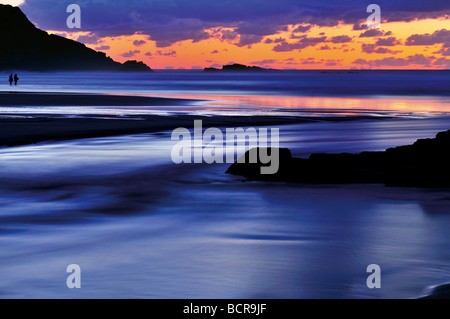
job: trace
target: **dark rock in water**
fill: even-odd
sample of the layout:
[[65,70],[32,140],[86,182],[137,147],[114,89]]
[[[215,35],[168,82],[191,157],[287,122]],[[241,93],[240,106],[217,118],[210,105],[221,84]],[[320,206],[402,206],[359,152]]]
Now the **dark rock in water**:
[[[364,152],[357,154],[344,153],[338,154],[312,154],[308,159],[292,158],[287,149],[280,149],[280,159],[278,172],[272,175],[261,174],[259,168],[266,165],[260,162],[254,164],[237,162],[231,165],[226,173],[243,176],[250,180],[277,181],[308,183],[384,183],[388,185],[419,187],[450,187],[450,131],[438,133],[435,139],[420,139],[412,145],[390,148],[383,152]],[[245,156],[249,155],[250,150]]]
[[224,72],[238,72],[245,71],[243,72],[252,71],[269,71],[273,69],[269,69],[253,66],[248,66],[240,64],[234,64],[228,65],[224,65],[221,69],[215,68],[206,68],[205,67],[204,72],[219,72],[217,71]]
[[[231,165],[225,173],[243,176],[250,180],[254,179],[258,179],[257,176],[264,176],[264,180],[269,180],[273,181],[282,180],[289,176],[289,170],[293,163],[294,162],[300,160],[292,158],[291,151],[286,148],[253,148],[240,157],[237,162]],[[274,156],[274,151],[278,152],[279,164],[277,173],[264,175],[261,174],[261,168],[269,166],[271,163],[262,163],[260,159],[262,155]],[[252,155],[256,160],[251,162]]]
[[240,64],[234,64],[230,65],[224,65],[222,68],[223,71],[260,71],[264,70],[263,68],[254,66],[248,66]]
[[[50,71],[118,71],[122,70],[131,71],[130,68],[137,71],[144,71],[144,64],[129,62],[123,64],[115,61],[102,52],[98,52],[87,47],[83,44],[66,38],[55,35],[51,35],[35,27],[28,19],[19,7],[13,7],[9,5],[0,5],[0,40],[1,44],[0,57],[0,71],[37,71],[41,72]],[[150,68],[146,66],[147,72]]]
[[445,284],[436,287],[433,289],[432,289],[431,293],[423,297],[419,298],[420,299],[450,299],[450,284]]
[[222,70],[217,68],[211,67],[209,68],[204,68],[204,72],[217,72]]

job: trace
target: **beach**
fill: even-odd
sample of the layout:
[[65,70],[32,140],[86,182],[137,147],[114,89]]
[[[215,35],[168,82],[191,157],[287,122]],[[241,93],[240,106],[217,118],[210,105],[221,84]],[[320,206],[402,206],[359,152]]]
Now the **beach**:
[[186,100],[165,98],[138,96],[109,95],[105,94],[84,94],[76,93],[54,92],[19,92],[12,91],[8,92],[0,92],[0,106],[86,106],[141,106],[164,105],[173,105],[179,103],[186,103]]

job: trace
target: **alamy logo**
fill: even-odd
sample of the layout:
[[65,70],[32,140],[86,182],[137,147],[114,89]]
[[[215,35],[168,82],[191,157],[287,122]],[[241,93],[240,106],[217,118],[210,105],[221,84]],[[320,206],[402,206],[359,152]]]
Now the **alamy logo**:
[[370,28],[379,28],[381,25],[381,9],[379,5],[375,4],[370,4],[367,8],[367,13],[372,13],[367,19],[367,26]]
[[81,27],[81,9],[79,5],[75,4],[70,4],[67,8],[66,13],[71,13],[68,17],[66,21],[66,24],[68,28],[73,29],[75,28],[80,29]]
[[381,288],[381,270],[379,265],[375,264],[372,264],[367,267],[366,272],[372,274],[367,277],[366,284],[369,289],[377,288]]
[[237,160],[239,164],[245,162],[245,156],[239,157],[238,152],[244,148],[244,151],[259,147],[259,152],[250,152],[249,162],[262,164],[260,171],[261,174],[274,174],[278,172],[279,166],[279,129],[275,128],[270,128],[270,142],[271,152],[267,151],[269,147],[268,128],[259,128],[259,130],[252,128],[226,128],[225,137],[222,131],[218,128],[209,128],[203,131],[202,120],[194,120],[194,135],[186,128],[178,128],[173,131],[171,137],[172,141],[178,141],[172,149],[171,156],[173,162],[177,164],[184,163],[227,163],[232,164]]
[[66,272],[71,273],[67,278],[66,283],[67,287],[71,289],[76,288],[81,288],[81,269],[79,265],[75,264],[72,264],[67,266]]

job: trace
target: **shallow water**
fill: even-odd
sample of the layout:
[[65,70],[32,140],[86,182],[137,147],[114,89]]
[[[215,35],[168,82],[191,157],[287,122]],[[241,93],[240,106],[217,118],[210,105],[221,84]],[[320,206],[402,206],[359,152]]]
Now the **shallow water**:
[[[144,134],[49,143],[0,149],[0,298],[169,298],[408,298],[420,296],[427,286],[450,282],[449,192],[445,190],[406,189],[379,185],[314,186],[282,183],[242,183],[241,178],[224,174],[228,164],[173,164],[169,156],[173,143],[168,132],[164,134]],[[297,157],[314,152],[357,152],[363,150],[382,150],[388,147],[412,143],[418,138],[431,137],[450,126],[450,118],[414,120],[375,120],[280,126],[281,146],[291,148]],[[82,289],[66,288],[66,266],[79,263],[82,271]],[[366,267],[374,263],[381,266],[382,289],[368,289]]]

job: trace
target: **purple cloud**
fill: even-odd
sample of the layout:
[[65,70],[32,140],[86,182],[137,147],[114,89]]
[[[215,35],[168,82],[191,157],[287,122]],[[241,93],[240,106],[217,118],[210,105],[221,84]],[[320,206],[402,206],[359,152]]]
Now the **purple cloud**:
[[[435,60],[435,56],[426,57],[422,54],[418,54],[410,56],[406,58],[401,58],[389,57],[381,59],[369,61],[361,59],[358,59],[352,62],[354,64],[366,65],[379,67],[381,66],[394,67],[399,67],[411,65],[411,64],[416,65],[420,65],[425,67],[429,67],[433,64],[433,60]],[[445,65],[445,61],[440,61],[440,65]]]
[[102,51],[108,50],[112,47],[105,45],[104,46],[100,46],[95,48],[95,50]]
[[311,37],[311,38],[304,36],[302,39],[295,43],[288,43],[285,41],[278,44],[273,48],[273,51],[278,52],[285,52],[294,50],[299,49],[303,49],[309,46],[314,46],[325,41],[327,37]]
[[442,58],[438,58],[440,59],[435,60],[433,64],[436,66],[443,66],[448,69],[450,69],[450,59]]
[[225,30],[221,31],[222,35],[221,36],[222,40],[233,40],[237,38],[239,34],[237,32],[228,30]]
[[172,51],[165,52],[159,51],[157,51],[157,55],[164,56],[176,56],[177,52],[172,50]]
[[434,56],[426,57],[422,54],[416,54],[412,56],[410,56],[407,58],[410,63],[425,66],[430,66],[430,65],[435,58]]
[[370,64],[370,62],[364,59],[358,59],[352,62],[354,64],[358,64],[363,65]]
[[362,46],[362,50],[363,52],[371,54],[372,53],[385,54],[389,53],[394,54],[401,52],[402,51],[394,51],[387,48],[379,47],[377,47],[377,44],[369,44],[363,43]]
[[353,25],[353,30],[358,31],[366,30],[368,28],[367,24],[363,24],[357,23]]
[[[287,25],[302,25],[335,26],[342,22],[360,27],[367,17],[365,9],[369,2],[325,0],[321,1],[313,0],[236,0],[222,1],[200,0],[191,1],[183,0],[155,0],[151,1],[131,0],[85,0],[81,3],[83,31],[94,32],[98,37],[128,35],[138,33],[149,36],[151,40],[156,41],[158,47],[165,47],[179,41],[190,40],[197,42],[207,39],[211,36],[204,30],[219,27],[235,28],[241,37],[240,46],[257,43],[266,36],[274,35],[285,29]],[[377,4],[383,8],[383,21],[407,21],[445,16],[450,10],[450,1],[438,0],[409,0],[406,6],[403,0],[377,0]],[[67,18],[66,8],[68,2],[56,0],[26,0],[21,7],[31,20],[45,30],[68,31],[65,23]]]
[[132,43],[136,46],[140,46],[146,43],[146,41],[142,40],[136,40]]
[[294,28],[293,32],[304,33],[310,30],[312,26],[313,25],[302,25],[298,26],[295,30]]
[[319,61],[315,61],[315,59],[313,58],[309,58],[307,59],[301,60],[300,64],[307,65],[321,64],[323,62]]
[[388,38],[379,38],[376,43],[377,46],[394,46],[400,44],[400,40],[399,42],[395,37],[390,37]]
[[444,45],[443,48],[436,52],[434,53],[441,54],[444,56],[450,56],[450,47],[446,47],[446,45]]
[[98,44],[98,43],[100,39],[98,36],[92,33],[88,35],[83,35],[78,37],[77,40],[77,41],[81,42],[85,44]]
[[271,64],[277,61],[273,59],[266,59],[264,60],[251,62],[251,64],[262,65]]
[[295,50],[304,48],[304,46],[302,44],[298,43],[290,43],[284,42],[277,45],[273,48],[273,51],[278,52],[287,52]]
[[395,67],[402,66],[406,66],[410,64],[410,63],[407,59],[399,58],[389,57],[387,58],[381,59],[379,60],[371,61],[372,63],[370,64],[377,66],[391,66]]
[[336,36],[331,38],[329,41],[336,44],[337,43],[344,43],[351,42],[352,40],[352,38],[346,35],[339,35],[341,36]]
[[359,37],[361,38],[364,37],[368,37],[383,36],[384,34],[384,32],[377,29],[368,29],[368,30],[361,33]]
[[130,49],[130,51],[122,54],[121,56],[128,58],[132,57],[141,52],[138,50],[131,51]]
[[241,33],[239,42],[235,44],[239,47],[247,46],[251,47],[251,45],[259,43],[263,38],[264,36],[262,35],[246,34],[242,34]]
[[419,35],[420,34],[415,34],[408,37],[405,43],[405,44],[410,46],[415,45],[431,45],[444,43],[445,44],[450,44],[450,30],[445,29],[441,29],[441,30],[436,31],[432,34],[427,33]]
[[332,60],[327,62],[326,61],[325,66],[335,66],[340,64],[340,63],[336,61],[332,61]]
[[278,43],[284,42],[287,40],[284,38],[280,37],[278,38],[274,40],[273,39],[273,43],[277,44]]
[[282,42],[274,47],[273,50],[273,51],[278,52],[285,52],[292,51],[298,49],[303,49],[304,47],[304,45],[300,43],[292,43]]

